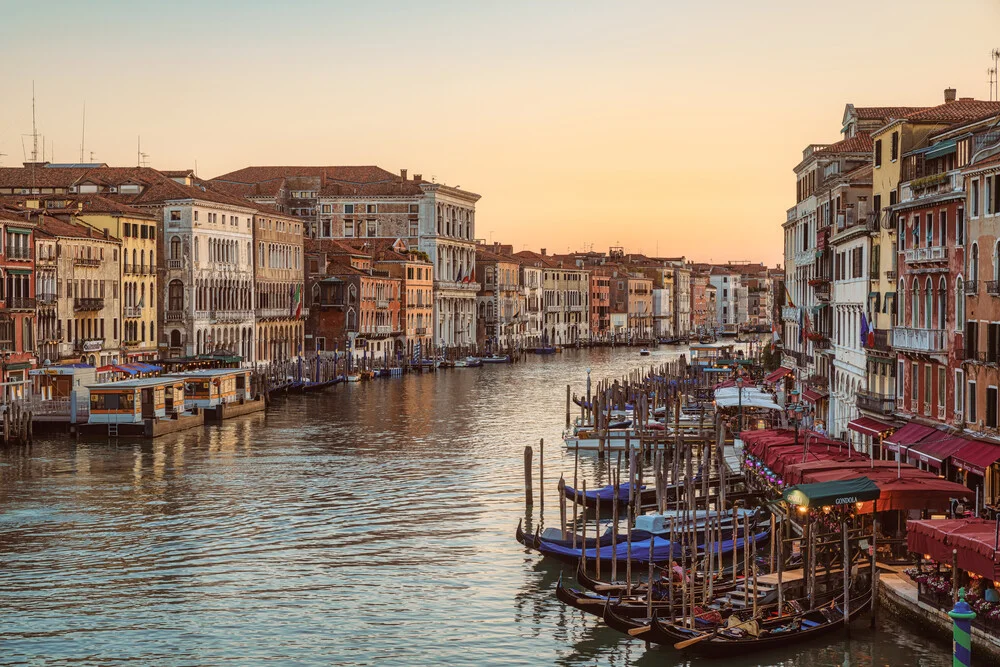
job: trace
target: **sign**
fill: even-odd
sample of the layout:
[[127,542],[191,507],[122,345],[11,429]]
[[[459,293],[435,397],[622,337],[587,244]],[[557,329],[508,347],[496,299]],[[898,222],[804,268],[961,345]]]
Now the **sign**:
[[89,340],[84,342],[82,348],[83,352],[96,352],[101,350],[103,345],[103,340]]

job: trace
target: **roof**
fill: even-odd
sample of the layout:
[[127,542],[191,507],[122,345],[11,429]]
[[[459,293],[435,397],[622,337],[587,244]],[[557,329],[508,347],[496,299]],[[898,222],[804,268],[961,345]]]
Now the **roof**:
[[905,116],[906,120],[911,123],[924,122],[941,122],[954,123],[977,120],[1000,112],[1000,101],[986,101],[969,98],[961,98],[961,99],[911,113]]
[[870,153],[873,149],[873,143],[869,134],[865,133],[859,133],[854,136],[829,145],[814,154],[818,155],[836,153]]
[[951,562],[953,558],[957,560],[957,568],[969,571],[992,580],[1000,580],[1000,553],[995,548],[996,544],[997,526],[995,521],[979,518],[961,519],[907,520],[907,544],[910,551],[916,553],[927,554],[939,562]]
[[70,238],[83,238],[97,241],[120,242],[119,238],[109,235],[105,237],[105,231],[81,222],[72,221],[60,219],[49,215],[42,214],[36,216],[37,227],[34,233],[53,237]]
[[157,377],[139,378],[106,383],[102,383],[88,386],[91,391],[113,389],[118,389],[137,388],[172,384],[177,382],[178,378],[174,376],[159,376]]
[[859,120],[888,120],[894,118],[900,118],[927,108],[925,107],[854,107],[853,109],[855,114]]
[[234,374],[245,373],[251,372],[250,369],[236,368],[218,368],[214,369],[198,369],[187,371],[181,371],[173,372],[168,375],[164,375],[165,378],[186,378],[209,377],[216,377]]
[[374,165],[362,166],[251,166],[215,177],[212,181],[226,183],[232,185],[269,184],[268,188],[274,191],[289,178],[311,177],[319,179],[319,195],[332,197],[361,195],[380,196],[421,195],[423,191],[419,185],[430,183],[424,180],[409,179],[403,180],[402,176]]
[[785,489],[783,493],[784,500],[792,504],[808,507],[837,506],[853,505],[862,502],[877,500],[881,495],[879,487],[869,477],[860,477],[855,479],[805,484],[799,485]]

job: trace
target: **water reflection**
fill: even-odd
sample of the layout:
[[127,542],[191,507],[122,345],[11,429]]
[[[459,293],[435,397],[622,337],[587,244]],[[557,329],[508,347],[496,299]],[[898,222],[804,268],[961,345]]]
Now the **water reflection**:
[[[517,366],[491,366],[336,387],[324,394],[278,399],[268,412],[148,442],[73,442],[63,439],[42,440],[29,450],[0,452],[0,603],[7,612],[0,634],[4,661],[16,663],[44,657],[48,664],[131,662],[144,665],[290,664],[411,665],[449,664],[680,665],[687,663],[672,651],[651,649],[556,601],[553,590],[562,568],[525,552],[513,541],[513,530],[524,511],[521,456],[526,443],[535,447],[536,482],[539,438],[545,438],[545,514],[533,509],[534,524],[559,521],[555,486],[561,473],[571,482],[575,461],[559,447],[567,383],[582,391],[588,366],[597,380],[670,357],[664,350],[647,360],[630,350],[594,350],[537,358]],[[892,625],[874,636],[859,628],[850,643],[834,638],[822,646],[798,648],[794,656],[733,657],[731,665],[947,664],[947,651]],[[580,477],[606,484],[615,461],[580,458]]]

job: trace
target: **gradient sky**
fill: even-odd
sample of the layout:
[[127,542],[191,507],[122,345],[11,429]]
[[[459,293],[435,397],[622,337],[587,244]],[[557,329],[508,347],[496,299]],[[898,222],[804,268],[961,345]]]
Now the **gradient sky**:
[[211,2],[206,0],[29,2],[0,0],[0,36],[6,64],[0,73],[0,165],[19,165],[31,142],[31,80],[35,80],[38,130],[57,162],[79,160],[83,103],[87,108],[86,150],[111,165],[135,165],[137,135],[152,167],[167,169],[195,167],[206,178],[253,164],[377,164],[394,172],[400,168],[480,193],[477,236],[550,252],[624,245],[626,250],[696,259],[781,261],[781,223],[794,200],[793,168],[807,143],[837,140],[844,105],[930,105],[940,103],[944,87],[957,87],[959,95],[988,99],[990,52],[999,45],[1000,2],[986,0],[863,2],[547,2]]

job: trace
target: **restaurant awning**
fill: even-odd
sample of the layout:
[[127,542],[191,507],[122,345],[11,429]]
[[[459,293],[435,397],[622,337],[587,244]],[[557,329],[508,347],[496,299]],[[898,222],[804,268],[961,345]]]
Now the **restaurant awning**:
[[793,373],[793,370],[782,366],[767,375],[762,382],[769,384],[772,384],[780,380],[786,376]]
[[959,568],[996,581],[1000,579],[1000,552],[996,550],[999,523],[985,519],[971,518],[970,519],[918,520],[907,521],[907,545],[911,552],[926,554],[938,562],[951,563],[955,551]]
[[928,464],[930,468],[940,469],[942,463],[965,445],[969,440],[951,435],[943,434],[939,437],[931,436],[922,440],[910,448],[907,453],[909,457]]
[[784,490],[783,499],[791,504],[809,507],[851,505],[856,503],[877,500],[881,495],[879,487],[870,479],[864,476],[849,480],[802,484]]
[[897,451],[900,446],[907,447],[911,446],[924,439],[939,432],[933,428],[914,423],[908,423],[883,442],[884,446],[891,451]]
[[891,434],[896,427],[870,417],[862,417],[848,422],[848,428],[862,434],[874,437],[878,437],[884,434]]
[[804,400],[813,403],[817,403],[828,396],[828,392],[824,391],[815,391],[810,389],[806,389],[803,391],[802,398]]
[[985,475],[985,469],[1000,459],[1000,446],[980,440],[966,440],[964,446],[952,455],[953,462],[973,473],[981,476]]

